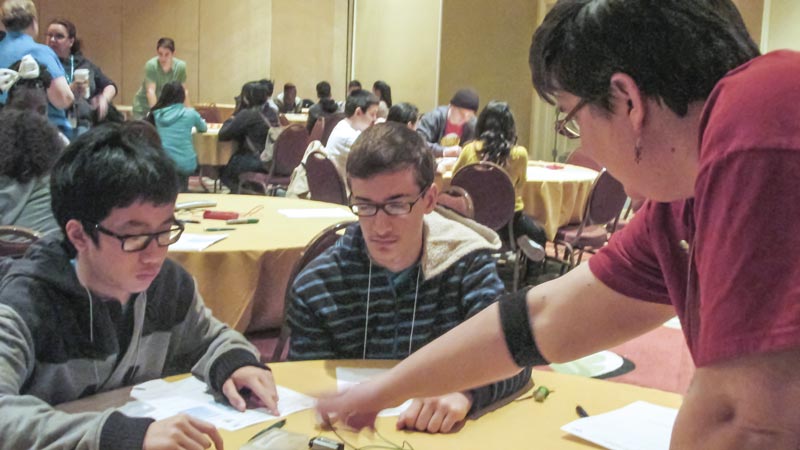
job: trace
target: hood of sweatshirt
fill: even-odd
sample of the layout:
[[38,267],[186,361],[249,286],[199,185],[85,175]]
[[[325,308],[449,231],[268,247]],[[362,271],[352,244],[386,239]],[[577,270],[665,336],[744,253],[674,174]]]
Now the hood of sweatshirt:
[[158,125],[167,126],[171,125],[183,118],[187,110],[183,104],[178,103],[159,109],[153,112],[156,121]]

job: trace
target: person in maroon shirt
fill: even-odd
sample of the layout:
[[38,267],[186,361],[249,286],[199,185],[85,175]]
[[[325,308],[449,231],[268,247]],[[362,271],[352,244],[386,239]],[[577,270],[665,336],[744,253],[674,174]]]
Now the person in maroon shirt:
[[603,165],[631,191],[650,199],[634,220],[595,257],[554,281],[508,296],[409,357],[389,372],[347,392],[322,399],[317,406],[323,419],[357,427],[372,423],[376,411],[409,397],[434,395],[501,379],[525,365],[567,361],[614,346],[656,327],[677,312],[697,369],[674,426],[671,449],[800,449],[800,284],[800,235],[794,227],[800,216],[800,192],[796,181],[800,172],[800,53],[780,51],[761,56],[730,0],[629,0],[625,1],[559,0],[534,35],[530,58],[536,91],[563,112],[556,128],[581,136],[584,152]]

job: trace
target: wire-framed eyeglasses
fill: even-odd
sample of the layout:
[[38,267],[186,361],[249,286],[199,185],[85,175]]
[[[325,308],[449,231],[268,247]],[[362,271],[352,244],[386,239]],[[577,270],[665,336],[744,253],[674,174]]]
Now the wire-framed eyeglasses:
[[575,139],[580,138],[580,128],[574,117],[578,111],[588,103],[588,100],[582,99],[563,118],[556,117],[555,126],[556,132],[570,139]]
[[366,217],[375,216],[379,210],[383,210],[388,216],[397,216],[409,214],[416,203],[422,198],[429,188],[427,187],[421,191],[414,200],[410,202],[406,201],[393,201],[382,203],[351,203],[350,208],[354,214],[360,217]]
[[124,252],[138,252],[147,248],[151,241],[155,240],[158,246],[165,247],[177,242],[184,230],[184,225],[176,221],[166,230],[153,233],[149,233],[122,235],[115,233],[99,224],[93,223],[88,223],[92,229],[102,233],[120,240],[121,248]]

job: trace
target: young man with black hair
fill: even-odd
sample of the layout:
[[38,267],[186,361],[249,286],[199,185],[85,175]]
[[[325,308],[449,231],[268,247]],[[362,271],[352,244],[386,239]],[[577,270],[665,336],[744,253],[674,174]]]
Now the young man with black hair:
[[[499,248],[500,240],[492,230],[443,210],[436,210],[437,188],[433,182],[435,167],[434,159],[421,137],[403,124],[392,122],[373,126],[362,133],[354,144],[347,162],[347,179],[351,192],[351,208],[358,215],[359,223],[349,227],[339,243],[314,260],[298,277],[292,288],[288,319],[291,329],[289,359],[329,359],[333,358],[394,359],[404,358],[491,304],[504,289],[491,253]],[[433,432],[448,432],[469,415],[476,417],[487,407],[518,392],[530,381],[530,369],[526,368],[502,381],[476,388],[417,399],[398,419],[398,427]]]
[[731,1],[654,0],[559,0],[535,33],[530,55],[534,86],[542,97],[559,107],[558,130],[568,127],[582,137],[582,148],[632,191],[649,199],[630,224],[594,257],[562,277],[498,303],[399,364],[391,373],[318,405],[324,415],[347,418],[352,425],[368,423],[382,406],[411,395],[431,395],[468,387],[515,372],[522,365],[547,361],[567,361],[622,343],[656,327],[677,313],[697,369],[673,427],[671,449],[744,449],[797,450],[800,446],[800,292],[796,283],[800,276],[800,235],[796,231],[800,208],[797,175],[800,171],[800,124],[799,53],[781,50],[761,56]]
[[377,97],[369,91],[360,89],[351,93],[346,99],[345,110],[346,118],[339,121],[331,132],[324,150],[336,167],[343,180],[346,179],[345,169],[349,152],[352,145],[361,132],[373,125],[377,117],[378,103]]
[[331,97],[331,85],[326,81],[320,81],[316,86],[316,90],[319,101],[310,107],[308,113],[308,117],[306,126],[309,133],[311,133],[317,120],[323,117],[328,117],[338,111],[339,107],[337,102]]
[[248,388],[254,401],[277,413],[277,396],[272,374],[259,362],[257,350],[240,334],[214,319],[202,301],[193,278],[174,262],[166,259],[168,245],[178,240],[184,228],[173,216],[178,189],[177,171],[158,143],[153,128],[136,121],[131,125],[100,125],[78,138],[65,151],[51,172],[52,209],[65,238],[44,238],[35,243],[0,282],[0,419],[0,449],[72,448],[103,449],[207,448],[213,441],[217,449],[223,448],[220,436],[211,424],[185,415],[157,421],[145,418],[132,418],[112,409],[99,413],[70,414],[54,410],[53,405],[153,379],[190,371],[205,381],[212,391],[223,394],[234,407],[243,411],[247,404],[238,391]]

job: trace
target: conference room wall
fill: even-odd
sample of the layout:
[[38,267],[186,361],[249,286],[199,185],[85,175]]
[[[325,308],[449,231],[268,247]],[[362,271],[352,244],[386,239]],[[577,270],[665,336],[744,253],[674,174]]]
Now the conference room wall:
[[383,80],[391,86],[393,103],[409,102],[417,106],[422,113],[432,109],[437,105],[437,81],[439,62],[441,0],[354,0],[353,59],[352,78],[360,80],[364,88],[370,90],[375,80]]
[[529,0],[504,0],[500,2],[488,2],[484,0],[443,0],[441,63],[438,99],[439,104],[447,104],[455,91],[464,86],[473,86],[480,93],[481,109],[490,100],[494,99],[508,102],[515,116],[519,143],[529,149],[529,154],[535,157],[539,156],[531,146],[532,98],[534,93],[531,83],[528,55],[531,37],[537,25],[537,3]]
[[146,0],[125,3],[121,0],[36,0],[41,26],[40,42],[48,22],[55,17],[65,17],[75,23],[89,58],[100,66],[119,86],[116,104],[129,104],[142,82],[144,62],[156,55],[155,45],[159,37],[168,36],[176,40],[176,56],[187,62],[187,84],[192,102],[232,103],[244,82],[267,77],[277,81],[276,92],[285,81],[294,81],[302,97],[315,98],[315,83],[324,78],[332,83],[334,92],[344,92],[346,84],[347,0],[242,0],[234,2],[215,0]]
[[780,49],[785,49],[800,50],[800,29],[797,25],[800,21],[800,9],[796,0],[771,0],[769,6],[764,22],[765,31],[762,46],[762,51],[770,51]]

